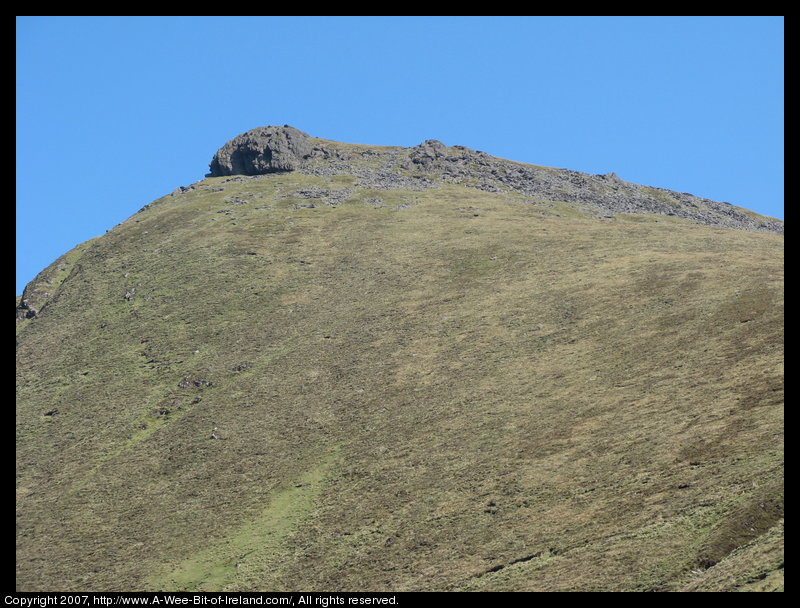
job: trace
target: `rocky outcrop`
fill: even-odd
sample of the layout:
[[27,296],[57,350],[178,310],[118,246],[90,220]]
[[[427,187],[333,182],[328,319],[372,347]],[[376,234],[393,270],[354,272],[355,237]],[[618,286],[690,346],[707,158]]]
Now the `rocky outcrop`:
[[429,170],[435,167],[437,160],[447,157],[447,146],[438,140],[426,140],[425,142],[411,149],[410,158],[412,163],[420,166],[425,170]]
[[308,143],[309,135],[288,125],[282,127],[270,126],[253,129],[232,139],[216,152],[210,164],[210,177],[234,175],[257,175],[278,172],[292,171],[300,167],[303,160],[312,154],[312,146]]
[[33,318],[40,314],[54,296],[69,273],[74,270],[67,261],[67,256],[61,256],[49,266],[40,272],[25,288],[17,303],[16,310],[16,318],[18,322]]
[[783,233],[783,222],[748,212],[737,207],[684,193],[626,182],[613,173],[597,175],[570,170],[536,166],[507,160],[459,145],[449,146],[437,140],[428,140],[411,148],[368,146],[330,142],[313,138],[298,129],[287,125],[257,128],[235,137],[218,150],[210,164],[212,176],[244,175],[252,176],[297,170],[315,176],[350,175],[357,178],[356,188],[417,191],[427,188],[439,188],[446,184],[457,184],[490,192],[514,192],[534,201],[565,202],[587,208],[603,219],[612,219],[615,213],[640,213],[682,217],[704,225]]

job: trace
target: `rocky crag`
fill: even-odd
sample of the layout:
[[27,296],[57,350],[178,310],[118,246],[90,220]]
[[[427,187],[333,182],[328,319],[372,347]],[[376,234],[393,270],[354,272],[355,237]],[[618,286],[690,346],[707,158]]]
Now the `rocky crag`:
[[[611,221],[617,214],[649,214],[681,218],[706,226],[783,234],[784,222],[733,205],[666,189],[641,185],[622,180],[615,174],[589,174],[571,170],[531,165],[500,158],[459,145],[447,146],[438,140],[427,140],[413,148],[351,144],[316,138],[290,125],[255,128],[231,139],[214,154],[207,177],[227,177],[231,180],[247,180],[275,174],[295,172],[316,177],[355,176],[355,188],[328,189],[305,188],[291,194],[307,201],[300,206],[313,208],[318,204],[338,206],[360,190],[422,191],[455,184],[492,193],[516,193],[522,203],[571,203],[589,212],[597,219]],[[52,292],[71,270],[68,260],[59,259],[58,263],[47,268],[28,285],[17,303],[16,318],[21,321],[36,315],[49,300]],[[209,189],[209,184],[199,183],[176,189],[173,195]],[[381,198],[371,199],[376,207],[381,206]],[[400,208],[414,205],[413,201],[401,203]]]
[[296,171],[318,176],[356,175],[359,186],[380,189],[416,189],[435,188],[445,184],[458,184],[491,192],[514,192],[533,200],[575,203],[592,209],[599,218],[611,219],[615,213],[647,213],[685,218],[703,225],[748,230],[758,230],[783,233],[783,222],[729,204],[666,189],[640,185],[622,180],[614,173],[594,175],[571,170],[537,166],[502,159],[460,145],[448,146],[437,140],[428,140],[412,148],[346,144],[315,138],[293,127],[286,125],[256,128],[232,139],[216,152],[210,164],[210,177],[241,175],[253,176],[279,172]]

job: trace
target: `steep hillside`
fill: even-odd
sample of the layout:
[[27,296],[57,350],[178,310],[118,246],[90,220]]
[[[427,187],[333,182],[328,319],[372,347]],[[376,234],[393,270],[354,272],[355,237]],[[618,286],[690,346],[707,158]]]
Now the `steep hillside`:
[[17,588],[21,590],[553,590],[585,591],[770,590],[783,588],[783,245],[782,222],[728,205],[606,177],[521,164],[430,141],[415,148],[360,146],[316,139],[294,129],[269,127],[236,137],[213,157],[210,176],[153,202],[119,226],[59,258],[27,287],[17,307]]

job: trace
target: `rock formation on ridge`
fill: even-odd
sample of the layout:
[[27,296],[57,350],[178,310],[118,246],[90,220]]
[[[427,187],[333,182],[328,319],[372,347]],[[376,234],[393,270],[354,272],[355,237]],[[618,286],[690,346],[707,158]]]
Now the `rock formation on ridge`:
[[623,180],[613,173],[595,175],[572,170],[538,166],[503,159],[459,145],[447,146],[438,140],[427,140],[412,148],[347,144],[315,138],[289,125],[256,128],[233,138],[217,151],[210,163],[210,177],[236,175],[253,176],[279,172],[298,171],[316,175],[350,174],[361,178],[365,186],[381,188],[426,188],[451,183],[493,192],[512,192],[541,201],[576,203],[594,209],[600,217],[616,213],[643,213],[682,217],[703,225],[783,233],[783,221],[755,215],[730,204],[662,188],[640,185]]
[[254,175],[293,170],[297,168],[300,161],[310,153],[311,149],[307,142],[309,135],[287,125],[280,127],[270,126],[251,130],[230,140],[216,153],[210,164],[210,176],[241,175]]

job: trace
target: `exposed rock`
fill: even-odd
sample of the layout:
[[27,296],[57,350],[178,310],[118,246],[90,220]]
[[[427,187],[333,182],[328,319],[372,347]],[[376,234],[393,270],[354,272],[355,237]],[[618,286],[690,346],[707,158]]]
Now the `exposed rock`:
[[[507,160],[462,146],[447,146],[439,140],[427,140],[412,148],[364,146],[313,139],[307,134],[287,125],[283,127],[270,126],[254,129],[232,139],[217,152],[210,164],[211,176],[238,175],[231,179],[247,179],[269,173],[295,171],[316,176],[350,175],[356,178],[355,189],[420,191],[453,183],[494,193],[515,192],[538,204],[549,202],[576,204],[593,212],[596,217],[607,219],[615,214],[643,213],[688,219],[699,224],[721,227],[783,233],[783,222],[743,211],[726,203],[721,203],[683,193],[626,182],[613,173],[595,175],[571,170],[537,166]],[[330,205],[338,205],[354,193],[354,189],[326,190],[316,188],[294,194],[302,198],[321,199]]]
[[429,188],[440,188],[439,184],[434,184],[428,177],[418,176],[408,177],[395,172],[384,170],[368,170],[360,169],[353,173],[358,177],[356,185],[361,188],[375,189],[380,190],[406,190],[419,191]]
[[[285,195],[287,197],[295,197],[305,199],[321,199],[326,205],[333,206],[337,206],[342,203],[352,195],[354,191],[352,188],[333,189],[329,190],[311,186],[313,187],[301,189]],[[313,203],[297,205],[300,207],[305,207],[312,208],[317,207]]]
[[435,140],[428,140],[411,149],[410,158],[412,163],[419,165],[425,170],[433,169],[437,159],[445,158],[447,155],[447,147],[441,141]]
[[36,310],[32,308],[28,300],[23,297],[18,305],[16,309],[16,320],[19,321],[32,318],[36,316]]
[[185,389],[194,387],[198,388],[205,387],[209,387],[213,386],[213,382],[210,382],[199,378],[193,375],[186,375],[183,380],[178,383],[178,388]]
[[58,290],[71,273],[79,270],[80,265],[69,265],[66,255],[60,257],[49,266],[40,272],[25,288],[17,303],[16,310],[16,321],[23,321],[34,318],[41,314],[48,304],[57,294]]
[[192,185],[188,186],[180,186],[170,193],[170,196],[174,196],[186,193],[195,190],[196,186]]
[[210,164],[210,177],[233,175],[257,175],[276,172],[291,171],[299,168],[303,160],[311,155],[313,148],[308,142],[309,135],[288,125],[282,127],[272,126],[253,129],[232,139],[216,152]]

